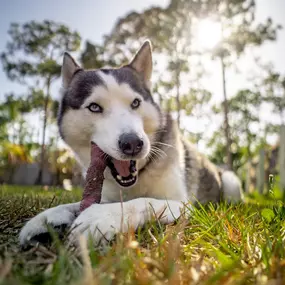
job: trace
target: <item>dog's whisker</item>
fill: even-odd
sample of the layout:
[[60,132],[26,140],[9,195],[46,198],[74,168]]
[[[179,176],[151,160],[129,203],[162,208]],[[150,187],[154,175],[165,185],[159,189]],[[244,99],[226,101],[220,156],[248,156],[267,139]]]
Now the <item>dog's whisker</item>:
[[157,144],[170,147],[174,148],[174,146],[169,144],[160,142],[159,141],[155,141],[152,143]]
[[163,156],[167,156],[166,152],[165,152],[159,148],[158,148],[154,146],[152,147],[152,151],[153,151]]
[[150,161],[156,163],[157,163],[158,159],[153,153],[150,153],[149,156]]
[[157,158],[159,159],[159,158],[163,159],[165,157],[161,155],[161,154],[153,152],[152,154]]
[[154,149],[151,149],[150,154],[150,159],[154,159],[151,161],[155,161],[160,159],[161,158],[165,158],[167,155],[164,153],[158,151]]
[[152,149],[152,153],[153,153],[161,157],[167,156],[165,152],[162,152],[158,150],[154,149]]

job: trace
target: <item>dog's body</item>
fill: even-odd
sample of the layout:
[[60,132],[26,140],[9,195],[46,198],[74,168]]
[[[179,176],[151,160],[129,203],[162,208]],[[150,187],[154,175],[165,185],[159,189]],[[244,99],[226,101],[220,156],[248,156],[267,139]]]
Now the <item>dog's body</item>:
[[[23,246],[40,234],[47,232],[46,221],[53,226],[67,225],[73,227],[72,236],[79,234],[91,235],[95,241],[100,241],[104,235],[109,240],[119,231],[127,231],[129,227],[136,228],[146,222],[154,214],[165,223],[171,222],[180,216],[180,212],[184,202],[219,202],[222,198],[232,201],[241,200],[241,191],[239,179],[231,172],[227,171],[223,172],[195,150],[191,144],[182,138],[174,122],[169,115],[163,114],[153,100],[150,91],[150,80],[152,68],[151,50],[149,42],[146,42],[129,65],[116,69],[105,69],[89,71],[82,70],[69,55],[65,55],[62,71],[64,93],[61,103],[58,122],[61,135],[65,141],[74,151],[85,173],[90,163],[90,145],[91,141],[97,144],[110,159],[111,163],[105,170],[101,204],[94,204],[79,214],[79,203],[62,205],[45,211],[29,221],[22,230],[20,236],[20,242]],[[130,163],[135,164],[137,171],[131,168]]]

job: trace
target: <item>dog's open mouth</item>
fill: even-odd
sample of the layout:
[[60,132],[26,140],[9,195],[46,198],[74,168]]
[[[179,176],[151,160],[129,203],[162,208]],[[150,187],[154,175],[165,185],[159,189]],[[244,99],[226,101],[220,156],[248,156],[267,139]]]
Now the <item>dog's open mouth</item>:
[[[123,187],[128,187],[133,186],[136,182],[138,177],[137,164],[136,160],[118,160],[105,153],[104,154],[102,150],[103,156],[101,158],[106,159],[106,163],[107,165],[110,169],[112,175],[118,184]],[[92,142],[94,145],[96,145],[96,143]],[[92,152],[91,155],[92,156]],[[91,158],[92,161],[92,157]]]
[[113,176],[117,183],[123,187],[129,187],[135,184],[137,180],[137,178],[138,172],[136,166],[136,161],[134,160],[124,161],[113,159],[115,158],[108,157],[107,162],[107,164],[111,171],[112,176]]

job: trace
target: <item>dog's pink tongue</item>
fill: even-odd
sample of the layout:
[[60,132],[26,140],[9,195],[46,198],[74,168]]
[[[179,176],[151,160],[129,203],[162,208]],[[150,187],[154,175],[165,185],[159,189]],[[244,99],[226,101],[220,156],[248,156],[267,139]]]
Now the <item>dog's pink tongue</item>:
[[122,161],[114,159],[113,158],[113,163],[116,169],[120,176],[124,177],[128,177],[130,174],[130,161]]

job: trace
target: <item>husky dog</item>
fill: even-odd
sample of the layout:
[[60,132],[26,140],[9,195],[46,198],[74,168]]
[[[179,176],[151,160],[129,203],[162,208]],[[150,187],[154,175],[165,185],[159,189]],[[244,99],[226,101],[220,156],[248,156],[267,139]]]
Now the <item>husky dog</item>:
[[49,209],[39,214],[33,218],[25,225],[20,234],[20,244],[25,245],[32,240],[37,240],[37,236],[47,233],[46,223],[54,227],[67,226],[71,228],[71,237],[75,238],[80,234],[91,237],[95,242],[99,242],[103,239],[111,240],[117,232],[126,232],[130,227],[136,229],[154,216],[159,217],[162,223],[171,223],[180,216],[184,203],[207,202],[218,202],[222,199],[237,201],[241,199],[241,188],[239,179],[232,172],[223,171],[214,165],[206,158],[197,152],[193,146],[182,137],[175,123],[168,114],[163,113],[153,99],[151,92],[152,54],[150,42],[146,41],[129,64],[116,69],[83,70],[67,52],[63,58],[62,75],[63,92],[58,119],[58,125],[61,136],[74,152],[85,174],[90,162],[90,148],[91,142],[96,143],[103,152],[111,158],[104,172],[104,179],[101,204],[93,204],[88,208],[80,213],[79,208],[81,203],[65,204]]

